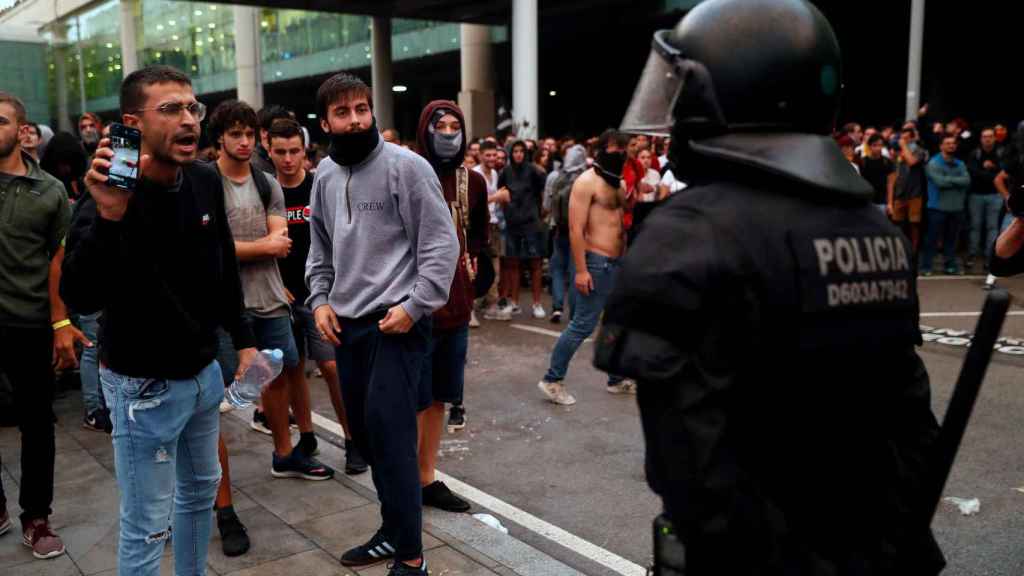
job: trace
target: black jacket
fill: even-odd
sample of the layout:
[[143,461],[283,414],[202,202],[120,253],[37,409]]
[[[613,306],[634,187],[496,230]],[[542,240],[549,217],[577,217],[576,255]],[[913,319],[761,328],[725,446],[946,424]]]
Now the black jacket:
[[66,246],[60,295],[71,308],[84,314],[104,310],[99,353],[103,364],[119,374],[136,377],[178,379],[192,378],[216,357],[218,343],[215,330],[220,325],[230,333],[237,349],[256,346],[251,329],[242,319],[243,300],[232,236],[225,216],[223,185],[214,169],[196,164],[183,169],[179,188],[169,190],[144,179],[133,196],[124,219],[118,222],[101,219],[91,198],[77,206]]
[[[939,430],[931,410],[929,378],[914,348],[921,343],[912,246],[869,201],[871,187],[851,180],[855,174],[834,150],[826,161],[813,161],[814,150],[832,146],[821,140],[806,147],[807,154],[793,154],[793,146],[764,141],[748,147],[779,157],[752,160],[756,163],[795,163],[770,170],[726,159],[731,142],[724,141],[718,157],[687,158],[680,164],[700,167],[685,194],[676,195],[651,216],[626,257],[607,305],[595,363],[607,371],[636,378],[647,451],[647,477],[687,546],[687,575],[934,575],[945,563],[926,523],[921,523],[917,498],[926,477],[926,458]],[[828,188],[829,170],[842,171],[843,190]],[[738,158],[752,159],[740,145]],[[790,178],[787,169],[808,173]]]

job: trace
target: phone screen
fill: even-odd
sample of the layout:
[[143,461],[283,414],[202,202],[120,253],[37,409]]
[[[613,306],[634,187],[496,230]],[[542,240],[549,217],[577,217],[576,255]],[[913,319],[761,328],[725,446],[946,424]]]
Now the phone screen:
[[110,130],[111,147],[114,152],[114,157],[111,162],[111,167],[108,174],[110,184],[117,187],[134,191],[138,177],[141,142],[141,133],[136,129],[119,124],[112,124]]

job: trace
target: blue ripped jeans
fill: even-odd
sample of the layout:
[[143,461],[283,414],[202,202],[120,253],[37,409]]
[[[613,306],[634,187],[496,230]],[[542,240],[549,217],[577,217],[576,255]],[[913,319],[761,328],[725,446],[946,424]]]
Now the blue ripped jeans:
[[172,535],[176,576],[200,576],[206,574],[206,560],[212,525],[212,510],[221,474],[218,458],[219,406],[224,390],[220,367],[214,361],[192,379],[168,380],[128,377],[100,368],[100,380],[111,415],[116,474],[120,492],[120,540],[118,554],[118,576],[159,576],[164,543]]

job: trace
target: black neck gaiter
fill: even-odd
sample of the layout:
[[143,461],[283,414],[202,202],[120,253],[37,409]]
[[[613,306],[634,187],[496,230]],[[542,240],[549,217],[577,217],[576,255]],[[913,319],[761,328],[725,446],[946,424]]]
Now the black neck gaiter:
[[338,165],[351,166],[361,163],[378,145],[380,137],[375,118],[370,128],[364,131],[349,133],[332,133],[329,155]]

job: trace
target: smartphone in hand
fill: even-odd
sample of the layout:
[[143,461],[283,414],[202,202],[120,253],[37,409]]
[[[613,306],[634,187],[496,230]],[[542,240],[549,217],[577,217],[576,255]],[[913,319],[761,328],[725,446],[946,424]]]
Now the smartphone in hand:
[[110,124],[110,131],[109,136],[114,154],[108,174],[108,184],[129,191],[135,191],[139,177],[139,164],[141,152],[141,132],[137,129],[126,126],[118,123]]

